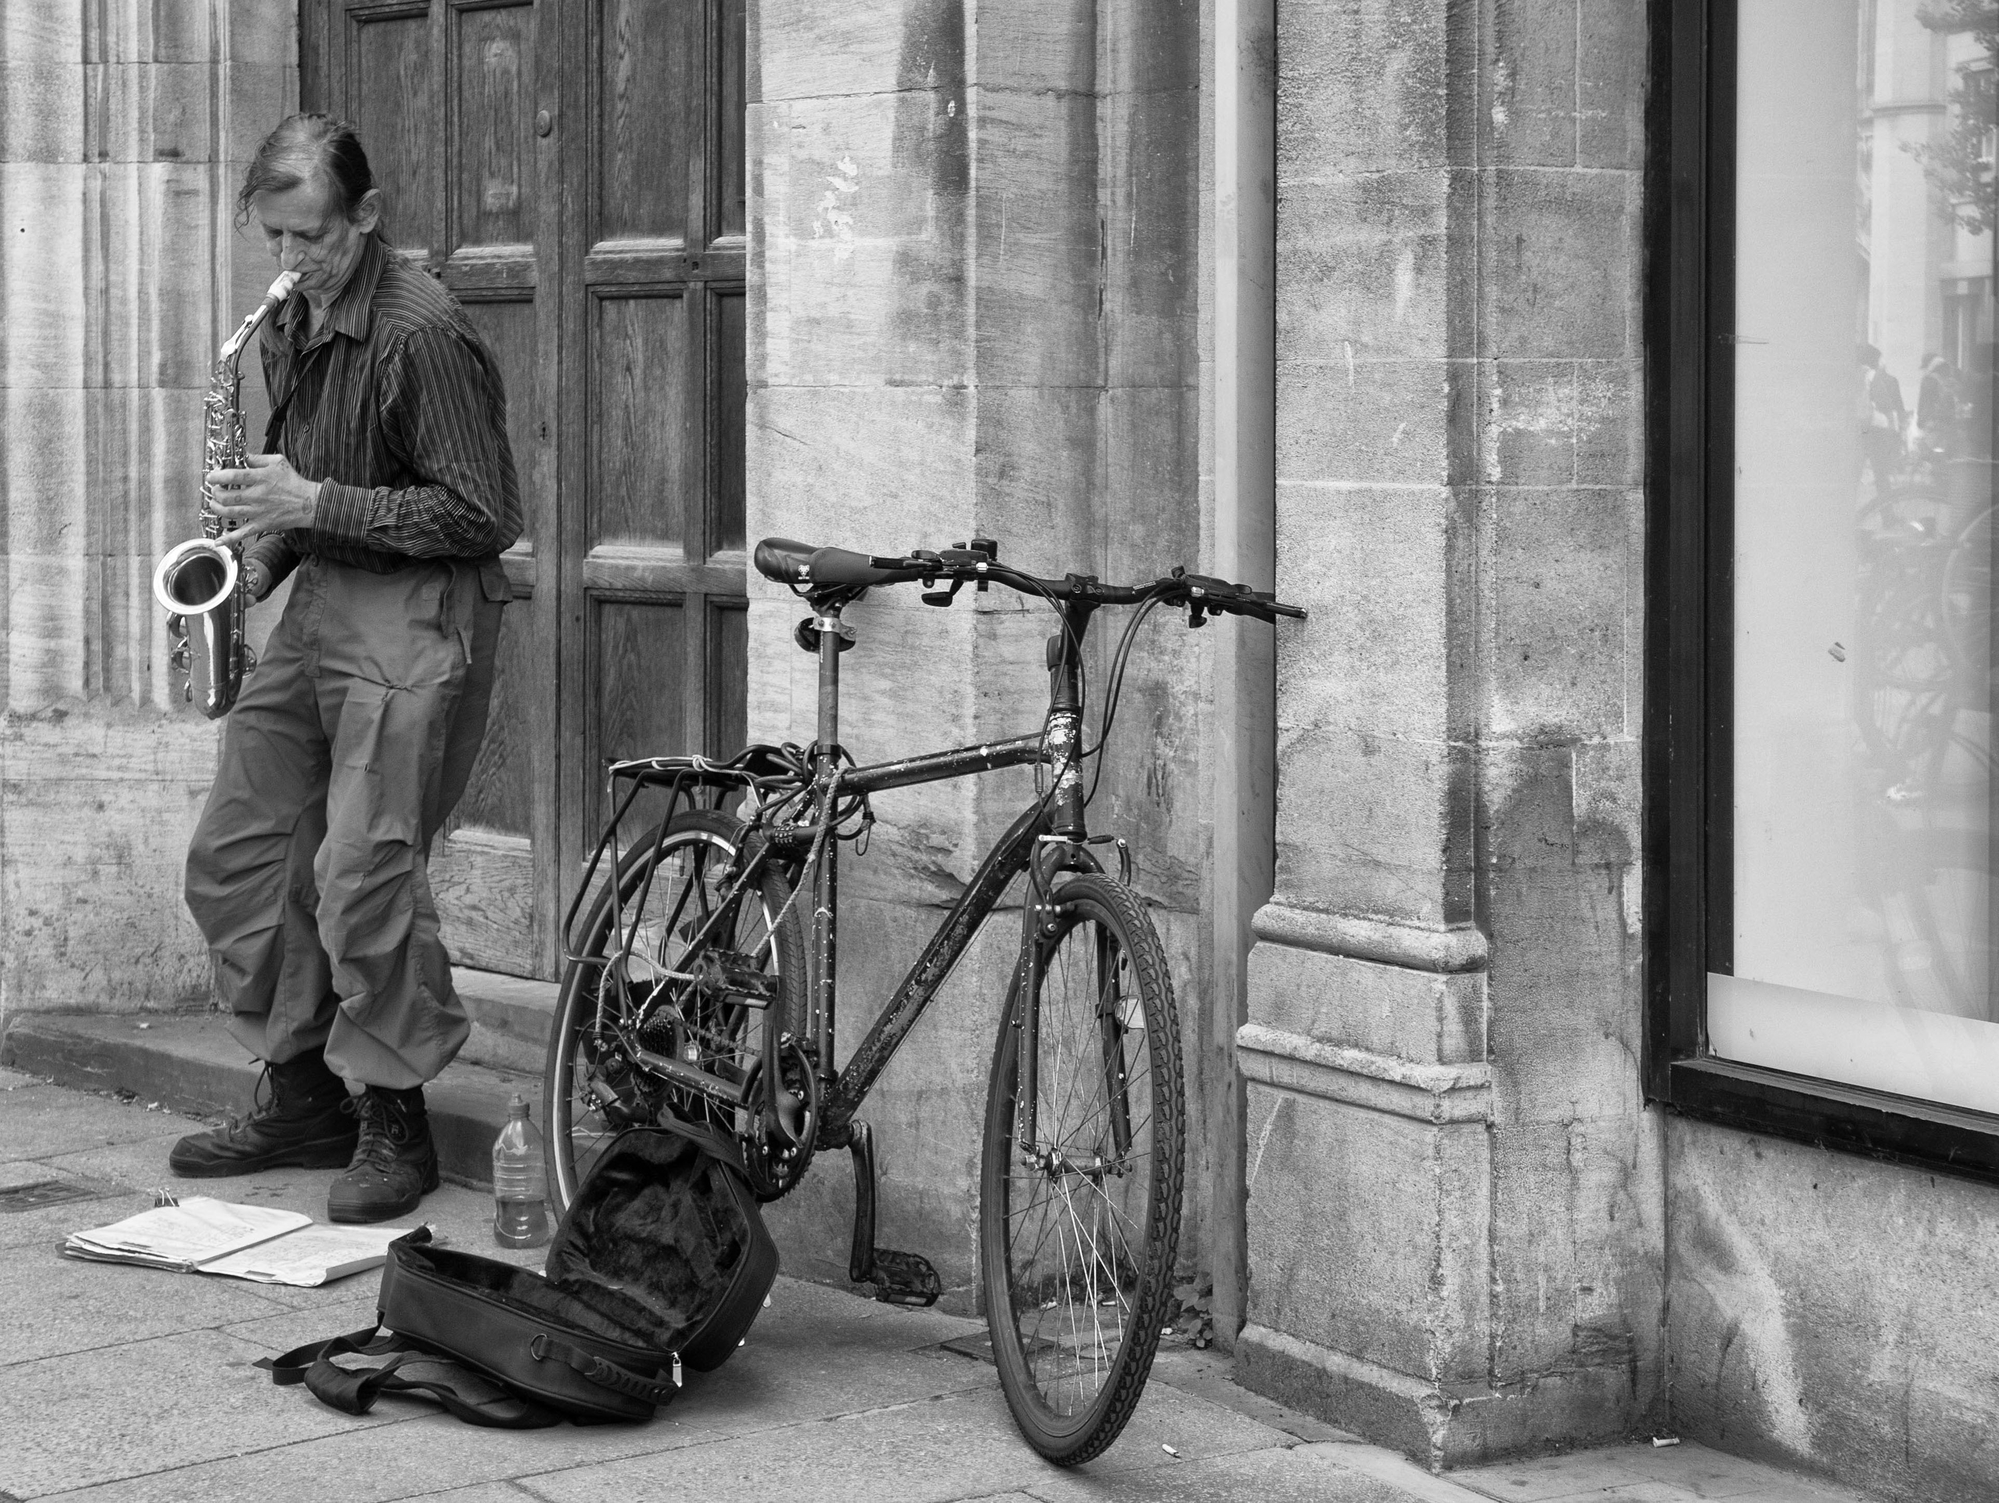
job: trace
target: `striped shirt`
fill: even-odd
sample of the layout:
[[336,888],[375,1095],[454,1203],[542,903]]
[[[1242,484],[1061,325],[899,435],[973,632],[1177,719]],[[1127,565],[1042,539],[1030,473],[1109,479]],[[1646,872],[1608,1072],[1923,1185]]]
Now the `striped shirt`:
[[283,453],[300,476],[321,479],[313,527],[262,535],[244,550],[274,586],[307,554],[383,574],[420,558],[492,559],[516,540],[523,525],[517,478],[506,431],[505,394],[497,363],[454,299],[435,280],[388,249],[371,233],[351,279],[327,308],[319,331],[311,336],[307,300],[296,293],[265,326],[260,352],[274,410],[264,449]]

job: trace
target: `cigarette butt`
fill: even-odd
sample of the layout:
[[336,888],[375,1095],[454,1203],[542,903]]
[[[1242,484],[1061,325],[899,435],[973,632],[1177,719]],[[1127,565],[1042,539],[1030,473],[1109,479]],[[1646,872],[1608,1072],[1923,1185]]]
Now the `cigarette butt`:
[[1651,1438],[1651,1444],[1656,1448],[1680,1445],[1680,1438],[1676,1436],[1656,1436]]
[[1162,1443],[1161,1449],[1167,1454],[1177,1458],[1180,1454],[1176,1448],[1169,1444]]

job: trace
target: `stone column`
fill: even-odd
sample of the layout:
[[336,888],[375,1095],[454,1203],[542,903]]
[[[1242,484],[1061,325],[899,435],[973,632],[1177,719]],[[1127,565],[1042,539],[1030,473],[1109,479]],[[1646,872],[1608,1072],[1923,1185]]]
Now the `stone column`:
[[166,547],[196,533],[204,393],[215,348],[261,289],[262,251],[233,230],[233,192],[253,145],[297,99],[295,25],[291,7],[232,0],[166,4],[129,0],[86,6],[0,0],[5,112],[0,190],[9,217],[0,240],[0,415],[7,437],[0,477],[6,572],[0,798],[0,1011],[161,1006],[206,998],[206,959],[178,898],[184,842],[213,771],[216,728],[181,706],[166,673],[164,622],[149,593],[153,565]]
[[1618,1435],[1647,1415],[1660,1386],[1660,1193],[1656,1128],[1639,1098],[1640,987],[1637,876],[1640,561],[1639,231],[1644,14],[1614,0],[1280,0],[1278,15],[1277,547],[1279,592],[1313,609],[1305,630],[1279,634],[1277,880],[1250,958],[1249,1022],[1237,1038],[1247,1089],[1249,1295],[1237,1370],[1253,1385],[1443,1466],[1542,1441]]

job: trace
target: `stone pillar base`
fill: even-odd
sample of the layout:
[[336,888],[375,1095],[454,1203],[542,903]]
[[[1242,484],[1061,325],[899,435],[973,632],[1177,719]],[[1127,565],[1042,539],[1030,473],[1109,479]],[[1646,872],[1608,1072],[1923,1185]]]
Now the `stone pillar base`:
[[1631,1372],[1610,1367],[1581,1368],[1548,1374],[1509,1389],[1436,1384],[1251,1323],[1236,1338],[1234,1377],[1243,1386],[1329,1423],[1395,1449],[1436,1470],[1476,1464],[1559,1440],[1566,1444],[1613,1440],[1627,1433],[1634,1398]]

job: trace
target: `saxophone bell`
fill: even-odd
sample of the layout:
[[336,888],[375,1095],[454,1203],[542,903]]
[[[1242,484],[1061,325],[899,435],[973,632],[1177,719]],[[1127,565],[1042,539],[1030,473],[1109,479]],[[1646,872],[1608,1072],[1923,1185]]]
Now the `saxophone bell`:
[[235,550],[223,543],[203,537],[188,540],[172,548],[157,564],[152,583],[155,600],[171,615],[204,616],[226,603],[236,590],[241,571]]

